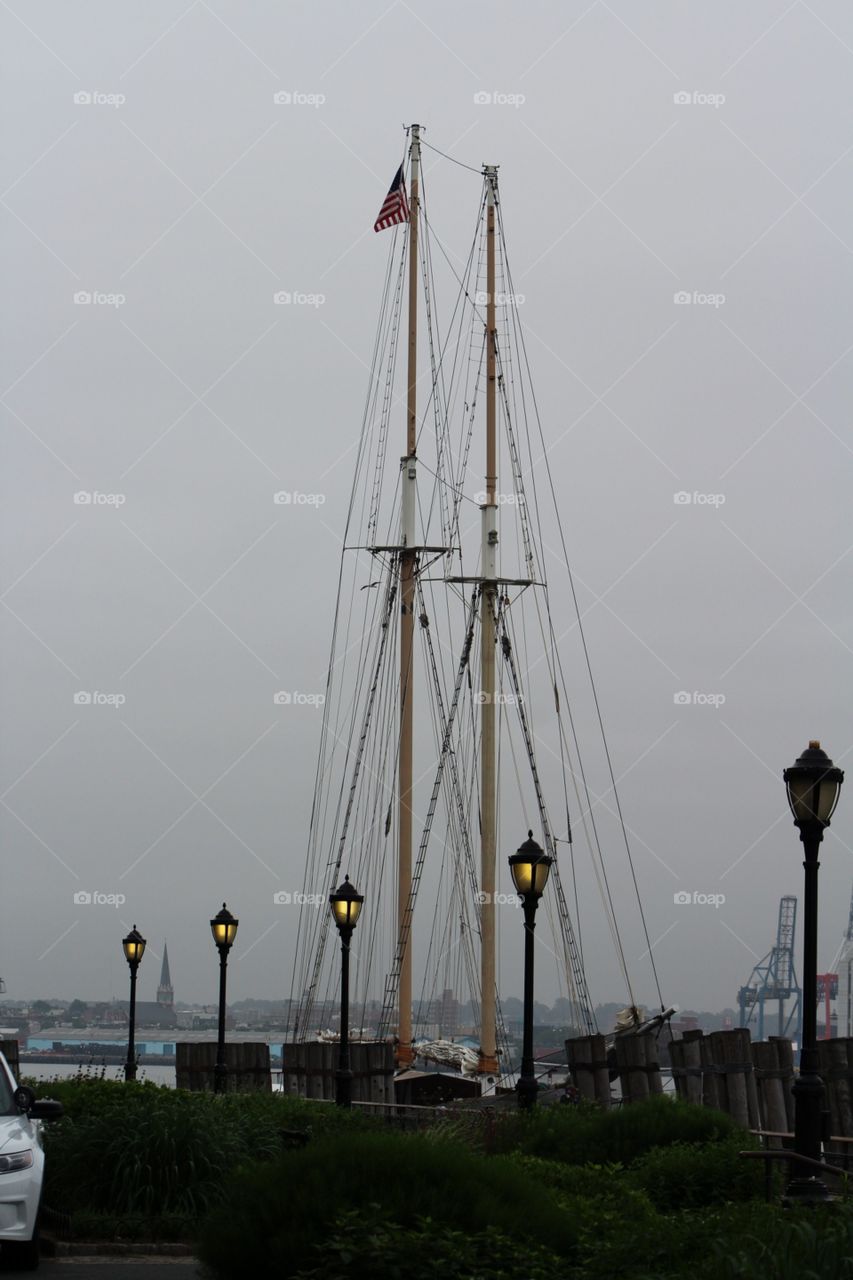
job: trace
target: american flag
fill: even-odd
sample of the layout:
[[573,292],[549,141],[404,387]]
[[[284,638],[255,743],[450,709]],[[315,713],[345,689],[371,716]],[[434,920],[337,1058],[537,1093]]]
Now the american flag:
[[409,211],[403,175],[403,165],[401,164],[386,196],[374,226],[374,231],[378,232],[397,224],[403,223],[409,220]]

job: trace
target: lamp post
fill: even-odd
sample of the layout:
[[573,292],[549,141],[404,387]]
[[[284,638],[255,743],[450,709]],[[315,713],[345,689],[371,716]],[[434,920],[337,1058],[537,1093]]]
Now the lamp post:
[[[805,876],[804,899],[803,1025],[798,1078],[793,1087],[795,1106],[795,1154],[815,1160],[821,1159],[822,1116],[824,1108],[824,1086],[819,1075],[816,1041],[818,885],[819,847],[837,803],[844,775],[820,747],[819,741],[813,740],[792,767],[786,769],[783,775],[790,807],[803,844]],[[826,1186],[803,1165],[798,1165],[785,1193],[789,1199],[800,1201],[818,1201],[830,1198]]]
[[521,1069],[516,1088],[519,1108],[528,1109],[535,1106],[538,1090],[533,1063],[534,936],[536,910],[549,877],[552,860],[533,839],[532,829],[527,839],[508,861],[516,891],[522,899],[525,934],[523,1038]]
[[138,931],[134,923],[132,930],[122,941],[123,951],[130,968],[130,990],[129,1023],[127,1056],[124,1069],[125,1081],[132,1081],[136,1079],[137,1067],[135,1049],[136,991],[137,971],[146,947],[146,941]]
[[349,961],[351,937],[359,916],[364,900],[346,876],[344,882],[329,898],[330,907],[341,938],[341,987],[340,1010],[340,1038],[338,1068],[336,1074],[336,1105],[349,1108],[352,1102],[352,1074],[350,1063],[348,1026],[349,1020]]
[[220,974],[217,1055],[214,1072],[214,1092],[219,1093],[225,1092],[227,1084],[227,1071],[225,1061],[226,974],[228,953],[234,941],[239,923],[228,910],[224,902],[222,908],[210,922],[210,926],[220,959]]

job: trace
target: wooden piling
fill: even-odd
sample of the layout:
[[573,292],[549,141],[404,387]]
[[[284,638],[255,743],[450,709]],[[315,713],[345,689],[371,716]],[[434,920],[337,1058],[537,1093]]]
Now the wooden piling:
[[647,1100],[650,1091],[649,1076],[646,1067],[646,1050],[643,1038],[632,1033],[615,1037],[614,1046],[624,1104]]
[[684,1032],[681,1042],[685,1085],[685,1092],[687,1101],[695,1105],[701,1105],[703,1101],[702,1076],[702,1063],[700,1043],[703,1038],[703,1032],[698,1029],[692,1029]]
[[[225,1045],[226,1092],[239,1093],[271,1090],[271,1075],[269,1045],[263,1042],[232,1042]],[[196,1091],[214,1091],[215,1067],[218,1048],[214,1041],[192,1043],[179,1041],[176,1045],[176,1084],[178,1088]]]

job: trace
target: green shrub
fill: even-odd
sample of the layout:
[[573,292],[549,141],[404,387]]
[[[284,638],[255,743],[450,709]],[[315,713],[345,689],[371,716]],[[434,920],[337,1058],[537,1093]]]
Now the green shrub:
[[758,1161],[746,1160],[739,1155],[740,1150],[758,1147],[758,1141],[746,1133],[737,1133],[716,1143],[677,1143],[648,1151],[636,1160],[630,1170],[630,1180],[644,1192],[660,1212],[699,1207],[731,1201],[743,1201],[761,1197],[764,1193],[764,1170]]
[[561,1209],[554,1195],[508,1158],[484,1158],[455,1143],[425,1142],[420,1135],[357,1132],[319,1138],[301,1150],[286,1152],[272,1164],[247,1167],[228,1186],[228,1214],[211,1214],[201,1229],[200,1256],[219,1276],[241,1278],[246,1275],[290,1275],[312,1263],[312,1248],[331,1232],[337,1216],[345,1211],[373,1212],[376,1205],[386,1221],[404,1229],[417,1229],[419,1219],[428,1217],[441,1228],[476,1233],[504,1227],[523,1241],[532,1241],[564,1257],[572,1252],[578,1236],[569,1216]]
[[199,1217],[223,1196],[237,1167],[249,1161],[274,1159],[286,1144],[286,1133],[298,1131],[349,1133],[372,1124],[354,1112],[344,1117],[333,1105],[311,1104],[273,1094],[218,1095],[180,1091],[147,1083],[131,1083],[87,1079],[55,1083],[43,1089],[65,1104],[64,1119],[46,1129],[46,1202],[65,1213],[75,1210],[152,1217],[167,1214]]
[[509,1277],[523,1277],[527,1280],[565,1280],[565,1262],[556,1255],[531,1242],[520,1242],[495,1231],[472,1233],[452,1229],[425,1218],[418,1218],[413,1227],[402,1228],[387,1221],[375,1205],[366,1215],[355,1211],[348,1211],[338,1216],[328,1236],[316,1244],[311,1251],[314,1265],[298,1273],[298,1280],[411,1280],[505,1280]]
[[712,1142],[736,1132],[743,1133],[731,1118],[720,1112],[661,1096],[610,1111],[603,1111],[593,1106],[569,1107],[539,1107],[529,1113],[513,1112],[501,1118],[494,1131],[493,1149],[497,1151],[519,1151],[544,1158],[574,1164],[596,1164],[619,1163],[627,1166],[648,1150],[678,1143]]
[[738,1229],[719,1232],[709,1245],[707,1262],[697,1275],[708,1280],[853,1280],[853,1211],[849,1205],[836,1204],[831,1206],[794,1210],[775,1209],[775,1221],[772,1229],[767,1229],[769,1220],[757,1215],[752,1222],[744,1218],[736,1223]]

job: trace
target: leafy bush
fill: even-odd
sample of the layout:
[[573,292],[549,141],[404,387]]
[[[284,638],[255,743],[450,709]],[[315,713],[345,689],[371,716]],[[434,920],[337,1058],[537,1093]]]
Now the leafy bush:
[[741,1219],[738,1231],[719,1235],[711,1243],[708,1260],[700,1275],[711,1280],[853,1280],[853,1211],[849,1205],[836,1204],[831,1206],[785,1211],[775,1209],[774,1229],[767,1230],[760,1217],[751,1223]]
[[46,1202],[67,1213],[77,1209],[114,1215],[161,1215],[200,1216],[223,1196],[237,1167],[251,1160],[269,1160],[280,1154],[290,1132],[358,1131],[371,1123],[355,1113],[344,1116],[332,1105],[310,1104],[272,1094],[215,1095],[174,1090],[152,1084],[80,1079],[53,1083],[43,1090],[64,1103],[65,1118],[46,1129]]
[[345,1211],[373,1212],[376,1205],[386,1221],[406,1230],[418,1229],[419,1220],[428,1216],[439,1228],[478,1234],[505,1223],[523,1241],[532,1241],[564,1257],[574,1250],[577,1230],[552,1193],[528,1175],[511,1158],[485,1158],[453,1143],[425,1142],[420,1135],[353,1132],[345,1136],[320,1138],[299,1151],[285,1152],[275,1163],[246,1168],[229,1184],[227,1215],[212,1213],[203,1226],[199,1256],[220,1276],[241,1278],[247,1274],[288,1276],[312,1263],[312,1248],[329,1234],[338,1215]]
[[139,1241],[191,1242],[197,1233],[197,1223],[195,1219],[176,1215],[149,1217],[138,1215],[117,1216],[109,1214],[78,1211],[70,1216],[70,1235],[74,1240],[89,1241],[134,1242]]
[[376,1205],[366,1215],[350,1210],[338,1216],[329,1235],[312,1248],[312,1257],[315,1264],[299,1272],[297,1280],[420,1280],[504,1280],[508,1277],[523,1277],[527,1280],[565,1280],[565,1262],[556,1255],[530,1242],[520,1242],[494,1231],[471,1233],[452,1229],[425,1218],[418,1218],[413,1227],[400,1228],[383,1217]]
[[718,1142],[701,1144],[677,1142],[667,1147],[658,1147],[639,1157],[630,1170],[631,1181],[648,1195],[651,1201],[661,1212],[700,1207],[731,1201],[743,1201],[761,1197],[764,1193],[764,1170],[757,1161],[743,1159],[739,1154],[740,1150],[758,1147],[758,1141],[745,1133],[738,1133]]
[[713,1142],[734,1133],[743,1133],[730,1117],[714,1110],[660,1096],[611,1111],[603,1111],[593,1106],[536,1108],[531,1113],[513,1112],[501,1118],[494,1131],[493,1148],[497,1151],[519,1151],[544,1158],[574,1164],[630,1164],[645,1152],[677,1143]]

